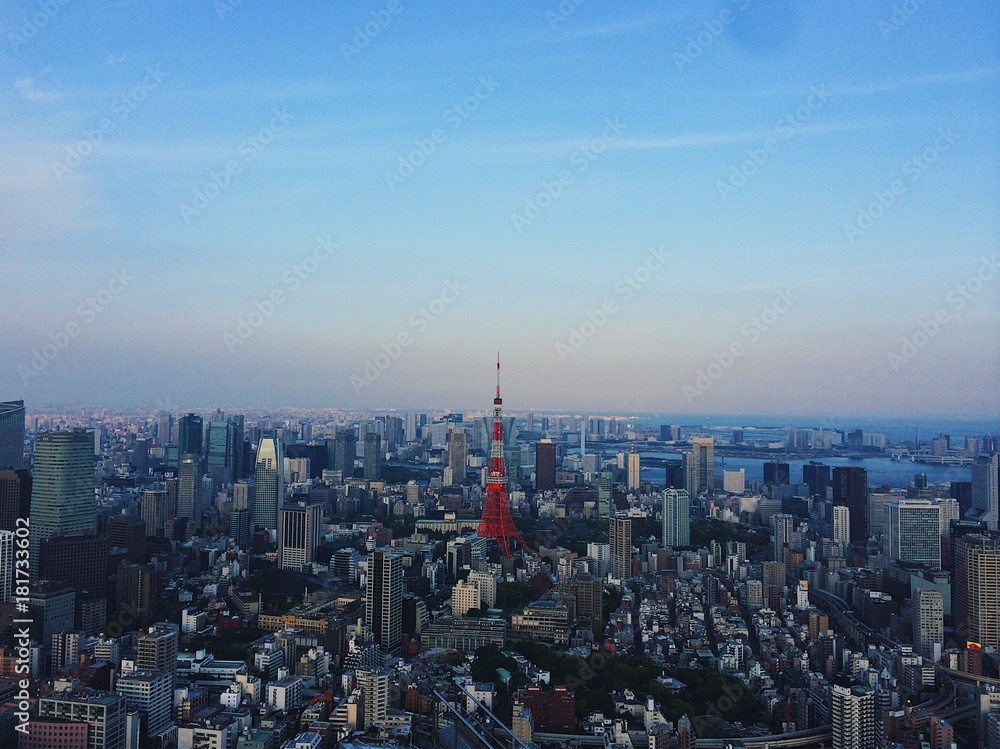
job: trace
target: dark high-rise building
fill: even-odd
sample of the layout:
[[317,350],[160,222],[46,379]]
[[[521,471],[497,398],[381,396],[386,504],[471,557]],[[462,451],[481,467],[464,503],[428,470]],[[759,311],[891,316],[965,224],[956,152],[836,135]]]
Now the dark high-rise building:
[[958,500],[960,512],[960,516],[964,517],[966,513],[972,506],[972,485],[971,481],[952,481],[950,484],[950,497]]
[[178,471],[178,489],[176,511],[176,516],[180,518],[186,518],[193,521],[196,528],[200,526],[202,481],[201,462],[197,454],[191,453],[182,454]]
[[94,440],[92,432],[77,430],[66,432],[47,432],[38,436],[35,443],[35,470],[32,484],[30,546],[33,580],[37,577],[41,541],[55,536],[86,534],[96,532],[96,506],[94,472]]
[[250,550],[252,541],[252,525],[249,508],[234,509],[230,517],[229,530],[229,534],[234,540],[235,545],[240,549],[245,551]]
[[847,445],[848,449],[854,452],[859,452],[863,449],[864,441],[864,435],[862,430],[857,429],[847,433]]
[[763,481],[765,485],[790,485],[790,469],[788,463],[773,461],[768,461],[763,464]]
[[130,467],[134,470],[137,475],[144,476],[148,474],[149,464],[149,449],[152,441],[148,439],[137,439],[133,447],[129,460]]
[[189,413],[179,419],[178,442],[178,453],[181,457],[186,454],[194,454],[200,457],[203,452],[202,448],[203,432],[203,418],[193,413]]
[[175,477],[170,477],[165,480],[166,499],[166,523],[164,527],[164,536],[169,539],[174,539],[174,532],[177,509],[179,490],[179,480]]
[[367,433],[365,436],[364,451],[364,478],[366,481],[381,480],[383,454],[382,456],[381,437],[376,433]]
[[8,530],[15,531],[18,517],[29,518],[32,481],[30,473],[26,470],[0,469],[0,530]]
[[669,489],[685,489],[686,477],[683,462],[669,459],[665,461],[665,486]]
[[234,438],[232,423],[226,419],[223,413],[218,412],[208,426],[207,435],[207,443],[205,453],[205,472],[220,486],[229,483],[232,479],[232,466],[233,450],[231,442]]
[[366,586],[366,625],[374,635],[375,639],[385,653],[398,653],[401,646],[402,622],[402,589],[403,579],[402,556],[387,550],[377,549],[371,554]]
[[146,627],[156,619],[156,604],[158,596],[156,570],[150,565],[127,564],[123,562],[118,571],[116,585],[116,594],[118,609],[125,615],[129,616],[136,627]]
[[104,596],[107,588],[108,542],[106,538],[96,534],[82,535],[58,536],[43,540],[41,544],[39,561],[40,579],[58,581],[71,586],[80,594],[87,592]]
[[468,431],[462,427],[453,427],[448,429],[447,436],[447,467],[452,470],[452,484],[464,484],[466,478],[468,450]]
[[128,560],[135,562],[146,562],[145,538],[146,534],[145,522],[138,516],[117,514],[110,517],[107,524],[108,542],[111,547],[123,548],[128,550]]
[[810,496],[817,496],[825,498],[827,488],[831,483],[831,467],[820,462],[810,461],[809,463],[802,466],[803,476],[802,483],[805,483],[809,488]]
[[23,400],[0,402],[0,469],[8,468],[20,470],[25,468],[24,456],[25,412]]
[[229,460],[231,471],[232,481],[242,480],[246,475],[246,467],[244,459],[244,441],[245,419],[243,415],[230,416],[228,420],[230,427],[230,446],[231,454]]
[[839,466],[833,468],[832,479],[834,505],[848,506],[850,513],[850,539],[852,544],[861,545],[866,544],[869,533],[867,471],[863,468],[851,466]]
[[357,448],[356,439],[353,429],[348,428],[338,431],[335,441],[332,470],[340,471],[343,480],[348,480],[353,477],[355,460],[357,456]]
[[554,490],[556,485],[555,475],[556,471],[556,444],[549,439],[542,439],[536,445],[535,468],[535,489],[541,491]]

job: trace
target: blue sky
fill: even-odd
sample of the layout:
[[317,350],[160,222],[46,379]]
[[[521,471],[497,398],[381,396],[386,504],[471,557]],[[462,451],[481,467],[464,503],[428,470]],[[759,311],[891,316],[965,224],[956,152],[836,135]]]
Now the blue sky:
[[493,357],[503,350],[506,401],[516,407],[638,411],[1000,416],[1000,274],[994,266],[998,245],[998,9],[991,3],[913,3],[909,16],[892,2],[816,3],[744,0],[698,3],[505,3],[501,9],[454,3],[283,4],[226,2],[6,5],[0,51],[0,245],[4,264],[0,312],[0,393],[38,403],[190,403],[470,408],[489,404]]

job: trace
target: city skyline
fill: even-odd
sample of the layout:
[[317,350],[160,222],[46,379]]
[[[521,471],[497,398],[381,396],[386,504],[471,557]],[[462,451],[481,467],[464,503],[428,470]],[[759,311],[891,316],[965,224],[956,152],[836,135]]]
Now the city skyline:
[[[958,8],[921,5],[897,18],[890,2],[850,10],[738,1],[664,10],[648,2],[625,11],[599,4],[417,9],[396,2],[340,11],[225,3],[172,11],[127,5],[98,11],[62,4],[43,25],[10,9],[3,84],[9,106],[0,126],[0,149],[11,166],[0,180],[0,241],[12,285],[2,296],[0,390],[34,403],[151,404],[163,399],[318,404],[363,408],[481,404],[483,366],[497,348],[508,352],[507,386],[520,402],[560,408],[719,413],[748,411],[998,416],[1000,405],[990,377],[999,367],[997,270],[996,8],[982,1]],[[481,353],[468,346],[480,338],[489,297],[505,321]]]

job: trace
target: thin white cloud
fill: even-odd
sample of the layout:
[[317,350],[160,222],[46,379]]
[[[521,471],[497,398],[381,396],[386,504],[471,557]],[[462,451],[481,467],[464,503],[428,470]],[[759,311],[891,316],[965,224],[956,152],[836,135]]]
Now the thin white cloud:
[[[577,28],[567,28],[564,33],[569,38],[595,38],[642,32],[651,27],[675,21],[684,14],[678,13],[672,14],[660,14],[648,17],[591,26],[584,26]],[[561,27],[557,26],[554,30],[559,34]]]
[[[777,128],[735,131],[696,132],[665,136],[626,137],[608,144],[608,150],[660,150],[701,148],[762,141],[770,137],[786,137],[783,132]],[[524,142],[498,148],[498,152],[510,155],[517,154],[527,154],[550,158],[563,159],[573,150],[590,142],[591,136],[554,141]],[[854,131],[872,131],[892,127],[895,122],[888,120],[865,119],[843,122],[806,124],[796,129],[796,135],[806,133],[830,133]]]
[[127,53],[122,54],[117,56],[112,55],[107,58],[105,62],[106,65],[113,65],[126,63],[129,59]]
[[33,79],[31,76],[19,79],[15,83],[15,88],[22,99],[30,102],[41,103],[46,103],[54,101],[63,96],[62,92],[41,90],[36,87]]
[[[945,73],[926,73],[864,83],[825,84],[835,95],[848,96],[866,96],[937,85],[947,85],[988,80],[1000,74],[1000,67],[988,67]],[[804,93],[802,86],[782,85],[750,92],[752,96],[765,97],[780,95],[800,95]]]
[[[782,134],[778,129],[770,130],[754,130],[727,132],[714,132],[692,133],[666,137],[626,138],[609,145],[611,149],[661,150],[706,147],[762,140]],[[890,123],[879,120],[860,120],[854,121],[827,123],[817,123],[799,127],[795,133],[817,133],[876,130],[888,127]]]
[[1000,71],[999,67],[992,67],[948,73],[931,73],[863,84],[833,86],[834,94],[857,95],[868,95],[884,93],[933,85],[943,85],[973,81],[983,80],[995,77]]

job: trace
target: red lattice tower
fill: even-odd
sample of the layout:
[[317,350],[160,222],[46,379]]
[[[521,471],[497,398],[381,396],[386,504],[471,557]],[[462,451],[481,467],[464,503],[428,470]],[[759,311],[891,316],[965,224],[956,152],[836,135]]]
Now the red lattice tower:
[[516,541],[524,550],[529,549],[515,525],[510,511],[504,455],[502,413],[502,403],[499,380],[500,372],[500,363],[498,354],[496,395],[494,401],[494,408],[492,437],[486,493],[482,515],[477,532],[480,537],[496,540],[503,558],[511,558],[511,542]]

